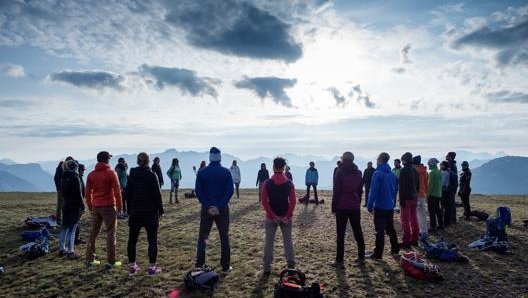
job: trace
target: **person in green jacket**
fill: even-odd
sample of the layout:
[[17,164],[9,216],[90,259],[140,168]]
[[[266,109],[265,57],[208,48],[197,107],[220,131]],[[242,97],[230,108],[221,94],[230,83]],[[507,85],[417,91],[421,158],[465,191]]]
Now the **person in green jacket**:
[[169,177],[171,181],[171,187],[169,201],[172,205],[172,199],[174,193],[175,203],[179,203],[178,196],[179,183],[182,178],[181,170],[179,166],[179,161],[177,158],[173,158],[172,163],[170,167],[167,172],[167,174]]
[[[435,233],[437,230],[437,226],[441,231],[444,227],[443,218],[442,212],[440,208],[440,202],[442,195],[442,177],[437,165],[439,162],[436,158],[432,158],[428,160],[429,171],[428,188],[426,196],[427,196],[428,210],[430,221],[430,226],[429,233]],[[436,225],[438,220],[438,226]]]

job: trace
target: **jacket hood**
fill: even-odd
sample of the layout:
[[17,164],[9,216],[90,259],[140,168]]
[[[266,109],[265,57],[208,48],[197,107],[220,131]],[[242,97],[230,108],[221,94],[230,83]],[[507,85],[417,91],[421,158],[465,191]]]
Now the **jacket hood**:
[[390,166],[386,163],[379,165],[377,165],[379,166],[375,169],[383,172],[391,172],[391,170]]
[[95,170],[98,171],[110,169],[110,165],[108,163],[98,162],[95,167]]
[[65,178],[71,178],[79,175],[78,174],[76,171],[72,170],[64,170],[62,174],[62,177]]
[[281,185],[290,180],[282,173],[274,173],[270,179],[277,185]]
[[349,162],[345,163],[341,163],[343,164],[339,167],[346,170],[358,170],[358,166],[354,163],[352,162]]
[[148,175],[151,171],[152,170],[148,167],[135,167],[130,170],[130,172],[129,176],[131,177],[138,178],[142,178]]

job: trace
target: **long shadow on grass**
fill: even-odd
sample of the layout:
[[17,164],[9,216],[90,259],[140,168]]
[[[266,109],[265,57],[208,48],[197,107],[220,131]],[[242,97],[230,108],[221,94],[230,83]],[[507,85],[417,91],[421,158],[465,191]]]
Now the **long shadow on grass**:
[[257,283],[251,294],[250,298],[260,298],[264,297],[264,293],[267,289],[267,284],[269,279],[269,275],[263,274],[261,274],[260,278],[255,282]]
[[349,285],[347,280],[346,271],[342,269],[335,268],[337,279],[337,284],[339,291],[339,296],[340,298],[349,297]]

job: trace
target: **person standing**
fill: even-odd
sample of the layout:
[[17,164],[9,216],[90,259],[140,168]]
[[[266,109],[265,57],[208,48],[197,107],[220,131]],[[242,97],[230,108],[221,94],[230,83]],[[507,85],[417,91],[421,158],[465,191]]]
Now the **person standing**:
[[374,223],[376,234],[375,248],[373,252],[366,257],[376,259],[382,259],[384,248],[384,238],[386,233],[389,237],[391,246],[391,253],[395,254],[399,254],[399,248],[397,236],[393,221],[394,213],[394,209],[396,202],[396,197],[398,190],[398,179],[392,171],[388,163],[390,155],[382,151],[377,158],[377,168],[373,175],[367,208],[369,212],[374,214]]
[[357,243],[358,255],[354,262],[360,264],[364,264],[365,254],[365,244],[361,224],[361,199],[363,187],[362,174],[354,162],[354,154],[348,151],[343,153],[341,160],[342,162],[333,179],[332,213],[335,215],[336,223],[336,257],[335,261],[332,265],[337,268],[344,269],[344,246],[347,223],[350,222],[355,239]]
[[179,161],[177,158],[173,158],[172,163],[169,169],[168,168],[167,174],[170,179],[171,183],[171,187],[169,201],[172,205],[172,199],[174,193],[175,203],[179,203],[178,196],[179,185],[180,181],[182,178],[181,170],[179,166]]
[[160,161],[159,157],[155,157],[153,161],[152,170],[157,176],[159,184],[160,190],[164,184],[164,183],[161,166],[160,165]]
[[256,185],[258,188],[258,192],[259,202],[261,202],[261,198],[262,188],[263,183],[270,177],[267,169],[265,163],[261,163],[261,167],[257,174]]
[[128,222],[129,228],[129,235],[127,248],[127,252],[129,263],[129,275],[134,275],[138,273],[140,269],[136,262],[136,246],[141,228],[144,227],[147,233],[149,264],[149,268],[147,274],[151,276],[161,273],[161,268],[156,265],[158,249],[157,242],[158,229],[160,220],[163,218],[164,212],[160,187],[157,174],[152,171],[149,167],[149,157],[147,153],[142,152],[137,155],[137,167],[131,169],[126,189],[128,196],[129,218]]
[[399,159],[394,159],[394,169],[393,167],[392,172],[397,176],[395,177],[399,178],[401,169],[402,169],[401,162],[401,160]]
[[202,268],[205,264],[206,248],[213,222],[215,223],[219,233],[221,245],[221,264],[223,273],[230,273],[232,269],[230,265],[229,223],[229,202],[234,192],[233,182],[231,174],[229,170],[221,165],[221,151],[215,147],[211,147],[209,154],[210,162],[208,166],[198,171],[195,186],[196,194],[201,206],[199,234],[197,244],[197,248],[196,267]]
[[118,177],[121,190],[122,202],[123,210],[118,216],[119,219],[125,219],[128,215],[127,210],[127,203],[126,205],[127,200],[126,195],[127,195],[125,190],[127,182],[128,176],[127,172],[128,170],[128,166],[124,158],[120,157],[114,169],[116,172]]
[[375,169],[372,165],[372,162],[369,161],[367,164],[367,168],[364,170],[363,174],[363,178],[365,193],[365,198],[363,207],[365,207],[367,206],[368,198],[370,190],[373,173],[374,173]]
[[403,164],[403,167],[400,172],[399,183],[400,214],[400,218],[403,232],[401,249],[402,248],[410,249],[411,245],[417,246],[418,244],[419,231],[420,231],[417,220],[417,203],[419,184],[419,176],[417,170],[412,165],[412,153],[407,152],[401,156],[401,160]]
[[456,159],[456,152],[447,152],[446,159],[448,163],[448,168],[450,176],[449,183],[448,191],[450,208],[450,218],[452,224],[456,224],[457,219],[456,212],[456,206],[455,197],[457,193],[459,179],[458,178],[458,172],[455,157]]
[[[85,165],[83,164],[79,164],[78,167],[78,174],[81,185],[81,194],[83,201],[84,202],[84,198],[86,188],[85,187],[84,179],[83,178],[85,169]],[[82,214],[84,214],[84,209],[82,213],[81,211],[81,215],[78,222],[75,234],[75,241],[74,241],[76,245],[85,243],[85,241],[80,237],[81,229],[81,222]],[[83,207],[84,205],[85,204],[83,202]]]
[[440,166],[442,181],[442,191],[441,206],[442,210],[444,227],[448,227],[451,223],[451,208],[450,191],[449,187],[450,183],[450,176],[449,163],[443,160]]
[[416,209],[417,213],[417,217],[420,235],[426,237],[428,232],[427,215],[427,211],[426,196],[428,185],[428,175],[426,167],[421,163],[421,155],[413,156],[412,163],[414,167],[418,173],[418,178],[419,186],[417,196],[417,207]]
[[294,209],[296,204],[295,189],[293,182],[286,177],[283,173],[286,163],[284,158],[278,157],[273,160],[273,169],[274,173],[271,178],[264,182],[262,190],[262,204],[266,214],[265,225],[265,238],[263,262],[264,274],[269,275],[271,271],[271,264],[273,260],[273,256],[274,242],[277,229],[279,227],[281,231],[283,239],[284,253],[287,263],[287,267],[291,269],[295,268],[294,249],[292,238],[292,220]]
[[284,174],[289,180],[293,182],[293,177],[291,172],[290,171],[291,169],[287,164],[285,168],[285,172]]
[[61,188],[61,184],[62,174],[64,170],[65,162],[72,160],[74,160],[73,157],[69,156],[63,161],[59,162],[54,175],[54,182],[56,187],[57,193],[57,197],[56,214],[55,212],[56,219],[58,223],[61,223],[62,217],[61,219],[62,205],[63,197]]
[[315,167],[315,164],[312,160],[309,164],[309,168],[306,170],[305,179],[305,184],[307,188],[307,191],[305,197],[304,204],[308,204],[310,196],[310,187],[312,187],[314,192],[314,197],[316,205],[320,204],[319,203],[317,191],[318,180],[319,176],[318,175],[318,171]]
[[435,158],[431,158],[428,162],[429,169],[429,173],[427,193],[427,202],[429,214],[430,224],[430,228],[429,233],[436,233],[437,229],[437,222],[438,224],[438,229],[442,230],[444,228],[444,224],[442,212],[440,207],[440,203],[442,199],[442,175],[438,169],[437,165],[439,161]]
[[461,165],[462,167],[462,171],[460,175],[460,179],[458,195],[459,195],[463,204],[464,208],[464,217],[467,221],[470,219],[471,209],[469,199],[471,191],[470,182],[471,184],[471,178],[472,174],[469,168],[469,164],[467,161],[463,161]]
[[336,164],[336,168],[335,166],[333,173],[333,176],[334,178],[337,171],[342,163],[342,162],[341,160],[337,160]]
[[86,257],[86,264],[88,269],[92,269],[95,266],[99,265],[101,261],[95,260],[95,256],[96,240],[101,228],[103,221],[105,225],[106,235],[106,240],[107,262],[104,268],[109,269],[121,266],[121,262],[116,260],[116,235],[117,215],[122,209],[122,200],[119,182],[116,172],[110,168],[109,161],[112,156],[107,151],[102,151],[97,154],[97,162],[94,171],[90,172],[87,178],[85,198],[88,208],[91,212],[92,223],[89,240],[87,244]]
[[75,239],[75,235],[81,214],[84,213],[85,208],[82,193],[82,187],[79,176],[77,172],[78,168],[78,163],[73,160],[65,161],[64,169],[61,180],[61,188],[63,196],[62,209],[62,228],[59,239],[59,256],[67,255],[67,259],[77,259],[81,258],[81,255],[75,253],[74,249]]
[[230,170],[233,180],[235,187],[237,198],[238,200],[240,197],[239,192],[239,188],[241,181],[241,176],[240,169],[237,165],[237,161],[235,160],[233,160]]

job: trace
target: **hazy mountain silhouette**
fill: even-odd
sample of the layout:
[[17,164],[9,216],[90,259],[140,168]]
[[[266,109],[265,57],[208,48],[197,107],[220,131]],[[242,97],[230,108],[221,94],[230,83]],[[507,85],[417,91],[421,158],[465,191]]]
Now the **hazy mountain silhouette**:
[[35,163],[30,163],[28,164],[11,164],[13,165],[0,164],[0,170],[8,173],[21,179],[26,181],[31,184],[37,187],[36,191],[51,191],[55,190],[54,182],[53,177],[50,173],[44,171],[39,164]]
[[522,195],[528,195],[528,177],[527,173],[528,169],[528,157],[510,156],[506,156],[500,158],[494,159],[473,170],[472,173],[472,181],[471,185],[473,193],[486,194],[499,194]]
[[0,192],[13,192],[17,191],[24,192],[34,192],[39,191],[39,188],[33,184],[21,178],[9,173],[4,171],[0,171]]

